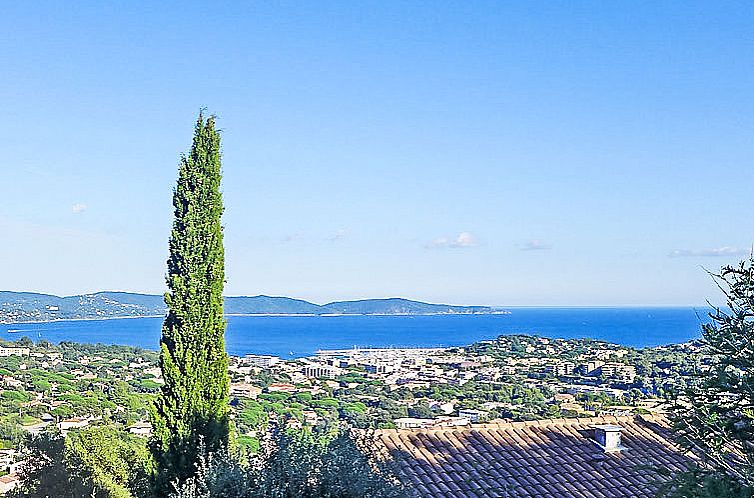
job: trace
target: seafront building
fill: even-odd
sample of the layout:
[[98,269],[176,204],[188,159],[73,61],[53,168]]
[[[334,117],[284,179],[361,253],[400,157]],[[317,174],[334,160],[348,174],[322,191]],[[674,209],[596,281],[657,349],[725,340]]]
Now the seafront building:
[[314,362],[306,362],[304,367],[302,368],[301,372],[305,377],[312,378],[334,379],[339,376],[345,373],[343,369],[330,365]]
[[281,361],[278,356],[268,355],[260,355],[250,354],[245,356],[238,359],[239,364],[251,366],[261,368],[269,368],[275,365]]

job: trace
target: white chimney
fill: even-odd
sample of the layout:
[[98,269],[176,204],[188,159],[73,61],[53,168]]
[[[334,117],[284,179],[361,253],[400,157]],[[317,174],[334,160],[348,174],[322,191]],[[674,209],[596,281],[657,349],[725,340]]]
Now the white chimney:
[[606,453],[615,452],[619,452],[625,449],[621,444],[621,432],[625,429],[622,427],[617,425],[607,424],[602,424],[593,426],[595,432],[594,436],[597,443]]

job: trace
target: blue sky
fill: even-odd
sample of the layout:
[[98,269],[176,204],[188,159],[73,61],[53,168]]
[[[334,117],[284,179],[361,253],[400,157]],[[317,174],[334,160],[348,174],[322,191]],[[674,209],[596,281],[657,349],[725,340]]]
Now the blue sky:
[[754,238],[751,191],[754,184],[754,4],[744,2],[264,2],[217,6],[201,3],[82,2],[16,2],[4,5],[0,21],[0,93],[3,103],[0,199],[0,288],[69,294],[101,290],[162,292],[171,211],[170,200],[179,154],[189,148],[193,123],[200,106],[216,114],[223,132],[228,294],[288,295],[322,302],[334,299],[399,296],[442,302],[505,305],[697,305],[719,294],[703,268],[714,270],[749,254]]

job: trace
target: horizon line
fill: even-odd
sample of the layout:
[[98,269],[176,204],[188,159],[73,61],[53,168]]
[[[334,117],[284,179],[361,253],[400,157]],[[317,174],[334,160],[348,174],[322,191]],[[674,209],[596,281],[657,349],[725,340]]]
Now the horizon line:
[[[426,301],[416,298],[396,296],[364,298],[353,298],[339,299],[321,303],[302,298],[281,295],[259,294],[252,295],[246,294],[223,295],[224,298],[253,298],[260,297],[292,299],[320,306],[341,302],[352,302],[374,300],[402,299],[421,303],[461,307],[483,307],[500,309],[519,308],[548,308],[555,309],[580,308],[585,309],[634,308],[705,308],[714,309],[715,307],[709,303],[699,304],[621,304],[527,304],[509,305],[487,304],[451,304]],[[59,298],[66,298],[107,293],[117,293],[148,296],[161,296],[165,293],[156,293],[119,290],[103,290],[73,294],[61,295],[38,291],[16,290],[7,290],[0,291],[21,294],[33,294],[44,295]]]

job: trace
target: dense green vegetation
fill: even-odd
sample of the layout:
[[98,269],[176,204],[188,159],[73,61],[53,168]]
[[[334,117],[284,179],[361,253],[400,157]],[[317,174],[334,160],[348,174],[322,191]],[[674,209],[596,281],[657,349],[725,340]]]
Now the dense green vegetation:
[[[58,347],[43,342],[32,348],[33,356],[25,357],[12,356],[0,357],[0,375],[4,384],[0,396],[0,447],[15,448],[24,440],[24,435],[36,425],[46,423],[56,423],[73,417],[97,419],[126,427],[147,417],[152,397],[156,390],[144,387],[144,383],[151,375],[143,372],[147,367],[155,365],[157,355],[153,352],[122,346],[84,345],[63,342]],[[2,347],[16,347],[27,343],[23,339],[14,343],[2,343]],[[140,365],[145,368],[127,368],[131,364]]]
[[[353,366],[336,379],[314,379],[304,384],[295,384],[295,392],[277,392],[268,390],[275,383],[291,381],[289,375],[272,370],[258,370],[247,377],[230,369],[236,382],[250,382],[262,391],[255,399],[236,395],[231,397],[229,405],[237,434],[238,446],[254,453],[264,452],[265,435],[270,427],[282,427],[310,434],[316,441],[331,438],[343,423],[359,428],[394,427],[394,419],[409,416],[433,419],[442,415],[437,405],[452,403],[454,412],[462,408],[483,408],[493,417],[521,420],[576,415],[560,409],[553,399],[555,379],[536,372],[506,375],[496,381],[471,380],[460,385],[434,384],[427,387],[389,387],[383,379],[371,377],[361,367]],[[63,343],[57,346],[43,341],[35,346],[25,337],[16,342],[4,346],[30,346],[30,355],[0,357],[0,376],[6,384],[0,398],[0,437],[4,446],[14,449],[25,444],[27,429],[53,417],[47,429],[55,432],[55,423],[71,417],[93,418],[82,431],[107,426],[123,434],[133,423],[147,420],[150,402],[157,394],[160,383],[157,353],[128,347]],[[635,364],[640,375],[636,381],[646,385],[645,390],[651,395],[651,386],[691,385],[690,364],[703,365],[709,361],[691,345],[626,351],[625,361]],[[468,350],[493,357],[488,366],[508,364],[510,358],[523,358],[539,355],[543,339],[524,336],[513,336],[474,345]],[[565,359],[614,346],[593,341],[571,340],[553,345]],[[631,403],[596,394],[583,394],[575,398],[591,406],[609,408],[613,405]],[[60,450],[50,458],[60,462],[60,475],[71,475],[73,458],[64,459]],[[595,378],[595,384],[624,385],[617,381]],[[629,392],[639,400],[647,394],[634,387]],[[124,478],[116,474],[109,478],[124,487]],[[138,488],[128,489],[132,496],[141,496]],[[137,468],[150,469],[149,459]],[[77,431],[73,429],[65,439],[75,438]],[[462,353],[462,349],[449,351],[450,355]],[[54,477],[53,467],[48,474]]]
[[148,453],[144,440],[130,435],[114,426],[103,425],[74,432],[65,437],[53,432],[46,432],[30,440],[28,444],[28,464],[23,467],[20,487],[13,491],[11,497],[45,498],[49,497],[64,498],[92,497],[97,498],[129,498],[136,495],[144,496],[148,489],[147,476]]
[[[286,427],[294,433],[309,434],[312,441],[329,441],[344,423],[359,428],[392,427],[395,419],[408,416],[427,418],[442,416],[437,404],[454,403],[454,412],[461,408],[479,408],[488,403],[501,403],[488,410],[490,418],[502,417],[519,420],[573,415],[559,410],[551,385],[558,380],[536,373],[506,375],[496,381],[471,380],[461,385],[433,384],[428,387],[389,387],[384,380],[369,376],[362,368],[353,366],[337,379],[313,379],[305,384],[295,384],[295,392],[277,392],[268,390],[275,383],[291,381],[287,374],[269,370],[259,370],[244,378],[243,374],[233,373],[236,382],[250,382],[262,391],[255,399],[236,395],[231,397],[229,405],[237,433],[238,447],[257,454],[265,453],[264,443],[270,427]],[[70,431],[58,445],[72,444],[78,433],[105,426],[122,435],[134,423],[148,419],[148,407],[159,391],[153,387],[163,381],[155,370],[158,359],[157,353],[127,347],[63,343],[58,345],[42,342],[36,345],[23,338],[10,346],[30,346],[30,356],[0,357],[0,374],[7,383],[0,399],[0,437],[6,447],[24,446],[27,430],[52,415],[53,421],[46,429],[56,434],[55,423],[71,417],[93,418],[84,429]],[[707,360],[691,346],[674,346],[642,350],[628,350],[624,360],[635,364],[651,395],[651,386],[671,385],[680,379],[682,386],[691,382],[689,363],[705,364]],[[515,336],[475,345],[468,349],[495,358],[487,365],[506,364],[511,357],[520,358],[537,355],[539,350],[526,354],[527,348],[542,347],[542,338]],[[64,486],[72,485],[66,476],[98,474],[90,470],[74,470],[71,466],[78,461],[48,441],[50,460],[58,463],[45,471],[46,476],[65,476]],[[566,359],[612,346],[600,342],[573,340],[554,344]],[[132,496],[142,497],[139,478],[126,478],[116,473],[97,482],[113,482],[128,489]],[[605,408],[630,401],[611,399],[605,395],[576,395],[577,400]],[[247,462],[255,457],[233,453],[234,461]],[[151,469],[148,457],[143,463],[129,465],[135,469]],[[114,496],[103,485],[97,490],[98,496]],[[640,399],[646,394],[635,388],[629,391]],[[609,384],[621,382],[595,378],[593,382]],[[129,440],[145,446],[145,438],[137,439],[129,435]],[[28,489],[35,483],[43,488],[47,484],[31,479]],[[459,354],[464,350],[458,349],[448,353]],[[81,482],[97,483],[81,478]]]
[[224,253],[221,219],[223,208],[220,188],[221,178],[220,139],[213,116],[206,119],[200,114],[196,124],[194,138],[190,153],[181,159],[178,182],[173,197],[174,219],[168,264],[167,284],[169,291],[165,296],[168,312],[163,327],[161,342],[160,366],[165,383],[155,404],[153,450],[156,465],[155,490],[156,495],[166,495],[174,480],[181,482],[194,474],[199,458],[228,446],[230,433],[228,360],[224,345],[225,318],[223,313]]
[[754,257],[737,265],[724,267],[716,279],[726,298],[726,307],[717,309],[711,316],[712,322],[704,327],[702,344],[708,360],[687,388],[678,392],[674,415],[676,433],[679,443],[700,458],[698,466],[679,476],[669,485],[668,496],[676,498],[704,498],[713,496],[723,498],[750,498],[754,492]]
[[371,436],[368,432],[356,433],[340,430],[327,437],[318,437],[309,432],[274,430],[263,441],[260,451],[245,464],[240,464],[238,456],[227,453],[216,454],[201,463],[197,475],[183,484],[170,498],[295,498],[399,498],[408,495],[407,490],[394,480],[388,463],[369,459],[363,450],[371,444]]

